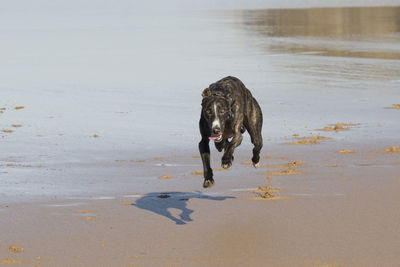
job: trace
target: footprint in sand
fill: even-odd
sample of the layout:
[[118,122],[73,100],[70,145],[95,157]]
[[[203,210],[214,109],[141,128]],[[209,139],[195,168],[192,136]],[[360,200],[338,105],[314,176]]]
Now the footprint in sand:
[[78,210],[77,213],[82,214],[92,213],[96,211],[84,210]]
[[281,169],[283,170],[271,171],[267,171],[266,174],[269,175],[293,175],[297,175],[302,173],[297,169],[303,165],[302,160],[295,160],[297,161],[289,162],[284,164],[276,165],[270,165],[266,167],[274,169],[275,168]]
[[392,147],[385,149],[385,152],[388,153],[393,153],[400,152],[400,147],[396,146],[392,146]]
[[280,189],[273,187],[272,182],[271,184],[272,178],[273,177],[268,176],[267,179],[267,184],[262,186],[259,186],[258,189],[251,191],[251,192],[256,194],[256,197],[253,199],[269,200],[278,199],[277,195],[280,191]]
[[267,168],[295,168],[299,167],[303,164],[301,160],[298,160],[294,161],[282,164],[276,165],[267,165]]
[[11,253],[19,253],[24,252],[24,248],[18,246],[12,245],[10,247],[9,245],[8,252]]
[[[202,171],[194,171],[190,174],[195,175],[203,175],[204,172]],[[213,171],[226,171],[228,170],[223,168],[217,167],[219,168],[213,168]]]
[[272,186],[273,185],[266,185],[262,186],[259,186],[257,190],[251,191],[254,193],[256,193],[259,198],[266,199],[273,199],[279,191],[278,189],[274,189]]
[[0,264],[20,264],[24,262],[24,260],[18,259],[9,259],[7,258],[2,260],[1,259]]
[[269,175],[296,175],[301,174],[301,172],[295,169],[284,169],[286,170],[271,171],[267,171],[266,174]]
[[350,123],[337,123],[335,124],[329,124],[329,125],[324,127],[323,129],[319,129],[319,131],[334,131],[339,132],[337,131],[349,130],[351,126],[356,126],[356,124]]
[[133,204],[133,202],[125,201],[125,200],[121,202],[121,205],[126,206],[132,206]]
[[162,175],[158,178],[163,179],[170,179],[174,177],[170,175],[169,175]]
[[99,220],[99,218],[94,216],[86,216],[85,219],[85,221],[94,221]]
[[341,149],[343,150],[339,150],[338,153],[345,154],[357,153],[356,152],[355,150],[345,149]]
[[400,109],[400,104],[394,104],[390,107],[385,107],[385,109]]
[[290,145],[310,145],[317,144],[320,142],[318,141],[330,139],[331,138],[323,136],[317,135],[315,136],[303,137],[295,136],[295,139],[297,139],[297,141],[289,143],[285,143],[285,144]]

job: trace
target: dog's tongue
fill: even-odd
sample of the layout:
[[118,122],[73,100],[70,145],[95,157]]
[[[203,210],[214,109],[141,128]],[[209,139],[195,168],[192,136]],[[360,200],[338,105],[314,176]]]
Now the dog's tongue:
[[212,135],[214,136],[210,136],[209,139],[209,140],[214,141],[219,139],[221,135]]

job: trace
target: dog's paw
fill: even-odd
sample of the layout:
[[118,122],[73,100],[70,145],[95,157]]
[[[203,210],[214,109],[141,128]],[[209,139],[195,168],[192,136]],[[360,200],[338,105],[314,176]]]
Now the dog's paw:
[[232,165],[233,159],[234,159],[233,155],[231,156],[223,156],[221,162],[221,167],[225,169],[227,169],[231,167]]
[[221,167],[222,166],[223,167],[221,168],[228,169],[232,166],[232,162],[228,162],[226,163],[222,163]]
[[214,185],[214,181],[211,177],[211,179],[204,180],[203,187],[204,188],[209,188],[213,186]]
[[221,165],[223,169],[229,169],[230,167],[230,165],[228,164],[223,164]]
[[259,168],[259,162],[255,163],[253,161],[253,165],[256,169]]

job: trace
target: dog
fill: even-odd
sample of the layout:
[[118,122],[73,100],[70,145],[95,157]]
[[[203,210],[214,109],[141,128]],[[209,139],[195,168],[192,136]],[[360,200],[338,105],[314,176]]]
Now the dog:
[[214,141],[216,149],[220,152],[224,150],[221,166],[225,169],[230,168],[234,159],[233,155],[235,148],[241,144],[243,138],[242,134],[247,130],[251,138],[251,141],[254,146],[253,151],[252,163],[255,168],[259,168],[260,152],[263,146],[262,131],[263,117],[261,109],[258,103],[251,93],[237,77],[228,76],[212,84],[202,92],[202,107],[199,125],[201,136],[201,140],[199,144],[199,149],[203,165],[204,180],[203,187],[207,188],[214,185],[213,172],[210,166],[210,151],[209,142]]

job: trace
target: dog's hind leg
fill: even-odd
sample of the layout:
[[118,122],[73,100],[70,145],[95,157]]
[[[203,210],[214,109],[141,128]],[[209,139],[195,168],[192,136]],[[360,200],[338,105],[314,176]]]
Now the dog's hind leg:
[[246,127],[250,135],[252,144],[254,145],[253,152],[252,162],[254,167],[259,168],[260,152],[263,146],[262,131],[262,126],[263,120],[261,110],[257,105],[255,109],[253,110],[257,112],[252,112],[248,119],[247,121],[246,119]]
[[261,129],[253,131],[252,132],[249,128],[248,131],[251,137],[251,142],[254,144],[252,162],[254,167],[257,168],[259,167],[260,154],[261,148],[262,150],[263,142],[261,133]]

